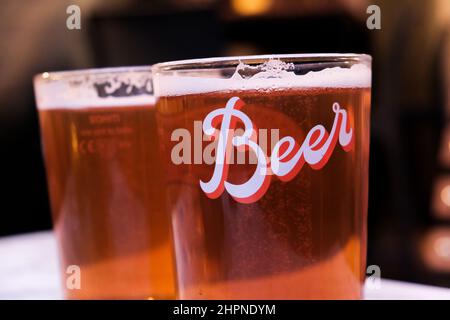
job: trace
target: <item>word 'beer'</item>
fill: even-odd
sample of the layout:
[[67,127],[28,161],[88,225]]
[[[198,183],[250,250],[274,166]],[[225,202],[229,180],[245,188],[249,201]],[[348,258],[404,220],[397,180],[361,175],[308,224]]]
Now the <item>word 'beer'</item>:
[[[43,146],[54,225],[60,248],[63,281],[66,297],[77,299],[144,299],[175,298],[169,226],[169,218],[165,211],[164,194],[161,188],[160,160],[156,152],[157,138],[154,99],[142,82],[142,78],[151,81],[149,67],[137,70],[119,69],[99,71],[95,73],[76,72],[72,74],[61,73],[51,74],[55,79],[49,79],[45,76],[38,77],[35,82]],[[80,288],[67,287],[66,279],[78,275],[66,274],[67,266],[75,265],[80,268]]]
[[[187,299],[335,299],[360,298],[365,274],[370,98],[370,57],[349,55],[319,57],[311,56],[250,57],[186,61],[160,64],[154,67],[157,116],[173,229],[177,268],[179,297]],[[173,161],[173,151],[181,141],[173,141],[171,133],[182,128],[194,133],[194,124],[203,120],[203,133],[214,141],[215,162],[203,161],[191,162]],[[266,153],[260,153],[259,144],[268,138],[245,131],[250,127],[259,132],[263,129],[279,131],[279,140],[272,143]],[[257,157],[257,162],[224,161],[232,150]],[[200,150],[208,148],[212,141],[201,139],[190,144],[192,153],[196,144],[202,144]],[[226,128],[241,128],[241,134],[227,135]]]

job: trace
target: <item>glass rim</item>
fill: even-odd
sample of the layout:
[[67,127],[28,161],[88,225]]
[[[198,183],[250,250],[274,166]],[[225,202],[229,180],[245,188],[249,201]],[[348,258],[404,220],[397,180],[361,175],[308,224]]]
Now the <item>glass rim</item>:
[[154,64],[152,67],[153,72],[163,72],[193,69],[204,69],[226,67],[232,67],[237,65],[242,62],[248,65],[260,64],[268,60],[279,60],[292,63],[318,63],[345,62],[364,62],[369,63],[372,61],[372,57],[367,54],[345,53],[307,53],[303,54],[275,54],[253,55],[219,57],[179,60],[178,60]]
[[33,78],[34,82],[41,81],[60,81],[69,80],[74,77],[87,76],[103,76],[109,74],[117,74],[139,72],[152,72],[152,65],[143,65],[139,66],[125,66],[115,67],[93,68],[89,68],[70,70],[55,71],[43,72],[35,74]]
[[121,103],[140,104],[144,104],[148,102],[148,97],[154,98],[153,87],[153,76],[150,65],[132,66],[100,68],[81,69],[69,71],[64,71],[46,72],[34,75],[33,82],[36,104],[39,109],[64,108],[77,108],[83,106],[99,107],[102,106],[112,106],[113,100]]

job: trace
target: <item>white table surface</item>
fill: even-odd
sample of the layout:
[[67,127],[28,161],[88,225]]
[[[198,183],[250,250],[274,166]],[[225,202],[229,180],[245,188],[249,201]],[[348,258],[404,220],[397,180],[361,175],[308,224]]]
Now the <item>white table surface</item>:
[[[47,231],[0,238],[0,299],[62,299],[62,291],[59,282],[59,277],[57,251],[54,235],[51,231]],[[365,299],[373,300],[382,299],[450,299],[450,289],[381,279],[377,287],[366,282],[365,291]]]

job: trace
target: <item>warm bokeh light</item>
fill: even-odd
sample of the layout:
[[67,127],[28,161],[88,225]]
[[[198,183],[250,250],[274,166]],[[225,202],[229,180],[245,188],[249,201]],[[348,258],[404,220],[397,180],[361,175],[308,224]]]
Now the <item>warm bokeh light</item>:
[[434,216],[440,219],[444,219],[446,220],[450,219],[450,175],[445,174],[436,178],[434,182],[433,192],[432,199],[432,212]]
[[446,236],[442,236],[436,239],[435,238],[434,246],[434,250],[437,256],[441,257],[443,259],[450,260],[450,235]]
[[421,248],[422,250],[422,257],[425,264],[430,268],[437,271],[442,272],[450,272],[450,228],[445,228],[441,227],[432,229],[424,235]]
[[440,194],[441,199],[444,204],[449,207],[450,207],[450,185],[446,185],[442,190]]
[[232,6],[233,8],[238,14],[246,16],[254,15],[258,15],[266,12],[271,8],[273,1],[274,0],[232,0]]

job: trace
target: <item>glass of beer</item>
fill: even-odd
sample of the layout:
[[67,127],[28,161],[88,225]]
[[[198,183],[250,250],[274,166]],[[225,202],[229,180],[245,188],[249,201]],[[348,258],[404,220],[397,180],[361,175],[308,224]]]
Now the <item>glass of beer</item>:
[[170,219],[165,208],[161,166],[157,145],[157,135],[151,67],[131,67],[84,70],[69,72],[44,73],[36,76],[34,82],[36,99],[39,113],[41,133],[54,226],[59,245],[65,296],[70,299],[169,299],[175,297],[172,249],[170,231]]
[[366,217],[368,197],[368,170],[371,82],[371,57],[367,55],[343,54],[321,54],[317,55],[273,55],[202,59],[161,63],[153,67],[159,139],[175,248],[179,299],[361,299],[365,270],[366,244]]

